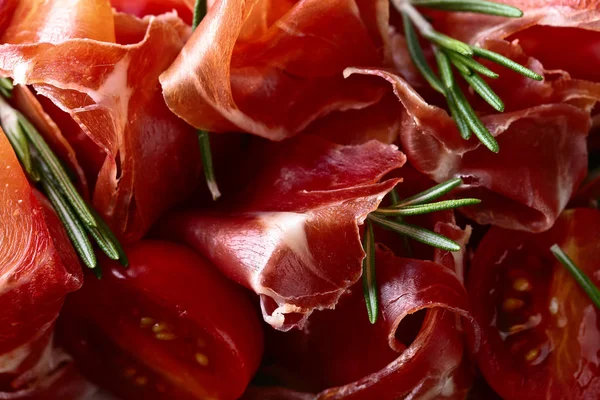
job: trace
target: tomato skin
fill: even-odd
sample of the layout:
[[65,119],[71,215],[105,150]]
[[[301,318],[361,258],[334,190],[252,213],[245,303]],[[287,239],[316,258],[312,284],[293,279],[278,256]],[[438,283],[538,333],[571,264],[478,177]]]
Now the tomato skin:
[[497,393],[507,400],[557,399],[580,400],[600,398],[600,312],[567,271],[553,256],[548,248],[556,242],[596,284],[600,286],[600,266],[597,259],[600,254],[600,212],[592,209],[575,209],[564,212],[552,229],[539,235],[493,228],[486,234],[476,251],[468,277],[467,287],[471,300],[473,313],[482,330],[482,342],[476,354],[478,364],[485,378]]
[[[263,347],[262,329],[255,309],[243,290],[218,273],[206,260],[189,248],[173,243],[157,241],[142,241],[125,249],[130,261],[130,267],[126,269],[112,261],[104,261],[102,265],[104,275],[101,281],[87,275],[83,289],[68,299],[64,326],[64,336],[74,340],[65,340],[65,344],[91,379],[103,383],[113,375],[129,374],[118,366],[115,360],[124,358],[135,369],[146,370],[143,380],[153,383],[164,380],[164,386],[178,393],[168,393],[172,399],[205,398],[234,399],[240,396],[259,365]],[[136,391],[123,380],[121,387],[108,387],[125,399],[152,398],[162,399],[163,394],[149,392],[145,384]],[[96,366],[99,360],[93,354],[94,346],[85,347],[89,341],[107,347],[106,354],[100,355],[104,363],[103,368]],[[75,348],[76,342],[83,346]],[[118,381],[122,376],[114,376]]]

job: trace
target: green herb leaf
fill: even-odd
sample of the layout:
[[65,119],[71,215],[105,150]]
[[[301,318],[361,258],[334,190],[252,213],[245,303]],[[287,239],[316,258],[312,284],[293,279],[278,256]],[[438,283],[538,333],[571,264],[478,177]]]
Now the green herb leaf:
[[207,1],[205,0],[196,0],[194,8],[192,27],[193,30],[198,26],[206,14],[207,12]]
[[467,122],[461,113],[458,107],[456,99],[453,93],[449,91],[446,98],[449,109],[461,136],[464,140],[469,140],[471,136],[471,131]]
[[444,90],[439,80],[427,62],[412,23],[409,17],[406,13],[402,13],[405,33],[407,44],[412,61],[419,70],[423,76],[434,89],[444,95]]
[[[91,244],[82,225],[75,214],[71,209],[68,203],[50,179],[42,179],[41,183],[45,193],[56,211],[64,226],[69,237],[81,259],[89,268],[94,269],[97,267],[97,261]],[[47,166],[43,169],[45,173],[49,173]]]
[[119,254],[116,248],[112,242],[98,228],[85,225],[86,230],[88,231],[100,248],[110,259],[115,260],[119,260]]
[[458,108],[455,96],[453,94],[453,88],[455,84],[454,76],[453,75],[450,61],[446,53],[434,46],[434,50],[439,71],[441,76],[442,82],[445,87],[445,94],[451,115],[461,135],[465,139],[469,139],[471,135],[471,131],[466,121],[463,117]]
[[480,76],[475,73],[471,74],[464,74],[460,72],[463,77],[475,91],[477,93],[490,105],[496,110],[503,113],[505,107],[503,102],[500,98],[491,88]]
[[[197,133],[205,179],[214,201],[216,200],[221,196],[214,173],[209,133],[203,130],[198,130]],[[194,9],[192,29],[195,30],[207,13],[207,4],[206,0],[196,0]]]
[[463,56],[459,54],[452,52],[446,52],[452,61],[452,63],[457,69],[463,73],[468,74],[472,74],[472,71],[475,71],[483,75],[494,79],[499,77],[499,75],[483,65],[476,61],[471,58]]
[[599,310],[600,308],[600,290],[594,284],[573,261],[556,243],[550,249],[555,256],[571,274],[580,286],[587,294]]
[[209,133],[202,130],[198,130],[198,140],[201,152],[202,162],[206,181],[213,198],[213,200],[217,200],[221,195],[216,180],[214,173],[210,143]]
[[83,222],[89,226],[96,228],[97,224],[88,206],[78,193],[58,158],[57,158],[33,125],[23,116],[19,112],[19,122],[31,144],[35,147],[56,184],[58,189],[65,197],[76,213]]
[[494,153],[498,153],[499,149],[499,146],[496,140],[482,122],[466,99],[462,91],[455,86],[452,89],[452,94],[456,100],[457,107],[470,129],[487,148]]
[[370,213],[368,218],[379,225],[383,227],[409,237],[424,244],[434,247],[449,251],[460,251],[460,245],[454,241],[434,232],[417,226],[401,222],[387,220],[383,217]]
[[374,236],[372,224],[369,220],[366,220],[365,231],[363,241],[363,248],[366,254],[366,256],[363,261],[363,267],[362,280],[364,296],[369,320],[371,324],[375,324],[377,320],[379,312],[378,291],[375,268],[375,249]]
[[540,81],[544,78],[533,71],[497,53],[475,46],[471,46],[472,51],[473,50],[474,54],[481,57],[492,61],[498,64],[508,68],[522,75],[531,79]]
[[408,216],[419,215],[446,210],[458,208],[460,207],[473,205],[481,203],[481,200],[472,198],[467,198],[463,199],[449,200],[427,204],[407,206],[400,208],[395,207],[391,208],[380,208],[373,212],[375,215],[390,216]]
[[13,85],[12,81],[8,78],[0,78],[0,95],[1,95],[6,98],[11,98],[12,96]]
[[392,206],[393,206],[397,205],[400,201],[400,198],[396,189],[394,187],[389,193],[390,199]]
[[[413,251],[408,239],[408,237],[402,235],[401,238],[405,253],[406,252],[406,257],[410,257],[413,255]],[[393,207],[395,206],[401,201],[399,196],[395,188],[390,191],[390,195],[391,205]],[[402,222],[402,218],[401,216],[397,216],[396,215],[395,220],[399,222]]]
[[97,229],[99,233],[105,241],[110,243],[111,247],[117,251],[118,257],[119,262],[124,266],[127,267],[129,264],[128,258],[121,244],[108,225],[98,213],[92,208],[90,208],[93,213],[95,218],[98,223]]
[[460,41],[440,33],[434,30],[420,33],[429,40],[444,49],[450,50],[455,52],[466,56],[470,56],[474,54],[470,46]]
[[407,206],[424,204],[436,199],[444,195],[459,186],[463,183],[462,179],[458,178],[452,178],[431,188],[412,196],[402,200],[398,201],[396,205],[392,208],[402,208]]
[[412,4],[416,6],[443,10],[465,12],[470,12],[507,17],[514,18],[518,18],[522,16],[523,12],[517,8],[504,4],[480,0],[411,0]]

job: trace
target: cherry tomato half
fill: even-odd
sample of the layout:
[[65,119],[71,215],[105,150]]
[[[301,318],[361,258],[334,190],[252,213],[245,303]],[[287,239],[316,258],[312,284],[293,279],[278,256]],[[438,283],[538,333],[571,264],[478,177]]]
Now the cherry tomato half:
[[181,245],[157,241],[142,241],[126,249],[131,265],[126,269],[112,261],[102,263],[104,275],[101,281],[87,275],[83,288],[67,300],[66,314],[61,324],[64,343],[72,353],[81,370],[94,381],[126,399],[235,399],[241,395],[259,365],[263,348],[263,336],[257,312],[242,289],[226,279],[204,259],[192,250]]
[[538,235],[493,228],[486,234],[476,251],[468,278],[467,285],[472,304],[472,310],[482,329],[482,343],[476,355],[479,366],[487,381],[505,399],[579,400],[600,398],[600,312],[562,264],[556,260],[549,249],[556,242],[596,284],[600,285],[600,211],[589,209],[575,209],[564,212],[551,230]]

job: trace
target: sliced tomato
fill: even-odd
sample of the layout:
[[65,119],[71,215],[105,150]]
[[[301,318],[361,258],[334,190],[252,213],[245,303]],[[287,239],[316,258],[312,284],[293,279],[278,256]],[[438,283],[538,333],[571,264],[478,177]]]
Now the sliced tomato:
[[600,211],[589,209],[575,209],[564,212],[551,230],[541,234],[531,234],[494,228],[488,232],[477,249],[468,278],[467,285],[472,304],[472,310],[482,329],[482,343],[476,354],[482,373],[493,388],[505,399],[562,399],[600,399],[600,313],[569,273],[553,256],[549,249],[556,242],[596,284],[600,286]]
[[88,276],[82,289],[67,300],[67,313],[61,326],[65,344],[72,353],[83,372],[93,380],[125,399],[236,399],[242,394],[260,362],[263,346],[262,329],[255,309],[244,291],[221,275],[206,260],[189,248],[172,243],[156,241],[143,241],[126,249],[131,265],[127,270],[112,261],[102,263],[104,277],[100,280]]

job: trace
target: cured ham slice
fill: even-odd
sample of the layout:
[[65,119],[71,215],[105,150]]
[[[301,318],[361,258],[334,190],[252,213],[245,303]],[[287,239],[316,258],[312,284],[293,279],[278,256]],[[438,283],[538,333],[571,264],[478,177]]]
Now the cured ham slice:
[[[285,370],[298,382],[307,379],[315,396],[305,398],[324,399],[463,399],[470,386],[471,373],[460,323],[472,324],[466,291],[451,269],[434,262],[395,257],[390,251],[378,249],[376,260],[382,315],[374,326],[367,319],[361,285],[354,286],[333,311],[315,312],[305,331],[279,334],[274,352],[282,365],[277,365],[277,371]],[[277,399],[298,398],[273,389],[266,390],[267,397],[258,387],[249,392],[248,398],[270,398]],[[465,317],[461,323],[457,315]]]
[[2,204],[0,211],[0,310],[0,398],[4,398],[4,392],[13,392],[35,385],[56,368],[59,363],[66,360],[53,350],[51,343],[53,327],[66,294],[80,288],[83,278],[78,259],[58,218],[42,196],[32,190],[3,131],[0,130],[0,189]]
[[173,10],[177,11],[178,16],[191,26],[195,0],[110,0],[111,5],[117,10],[124,13],[135,15],[139,17],[143,17],[147,15],[158,15],[167,13]]
[[379,100],[386,88],[358,77],[343,81],[342,72],[347,66],[362,65],[381,66],[388,55],[387,36],[388,4],[381,0],[333,0],[329,1],[313,0],[292,1],[286,0],[255,0],[242,2],[237,0],[220,0],[215,2],[176,60],[160,78],[167,104],[179,116],[195,127],[211,131],[245,131],[273,140],[280,140],[294,135],[318,117],[335,110],[362,108]]
[[[31,85],[38,94],[50,100],[60,111],[53,111],[58,127],[72,128],[73,120],[89,140],[78,139],[70,142],[78,159],[97,159],[98,150],[105,155],[99,169],[85,172],[93,178],[92,197],[94,206],[125,241],[138,239],[165,209],[184,198],[193,189],[199,169],[199,156],[193,130],[169,111],[163,100],[157,76],[173,61],[189,35],[189,27],[173,13],[141,19],[125,14],[113,14],[108,0],[79,1],[37,1],[19,2],[14,17],[0,40],[0,73],[11,76],[17,83]],[[71,132],[64,135],[68,139],[75,134]]]
[[333,308],[344,291],[357,281],[361,274],[361,263],[364,256],[360,240],[359,227],[369,212],[375,210],[385,195],[398,183],[400,179],[392,179],[378,183],[386,173],[403,165],[406,157],[394,146],[372,141],[360,146],[338,146],[317,137],[302,136],[279,144],[268,144],[261,150],[253,150],[254,158],[250,164],[259,173],[248,181],[250,186],[233,199],[230,205],[217,212],[210,213],[194,211],[167,215],[158,226],[157,233],[165,238],[184,241],[201,252],[227,276],[260,294],[264,319],[276,329],[285,330],[303,326],[309,315],[316,309]]
[[[346,74],[364,74],[378,76],[389,81],[409,118],[403,118],[402,132],[400,141],[409,161],[418,170],[439,183],[453,177],[462,177],[466,184],[458,191],[463,196],[482,199],[481,205],[460,209],[463,213],[480,224],[492,224],[513,229],[532,231],[541,231],[549,229],[585,176],[587,167],[587,155],[586,138],[590,124],[589,111],[584,110],[593,103],[594,89],[576,92],[570,82],[560,81],[548,86],[547,104],[502,114],[484,116],[482,120],[497,139],[501,149],[500,154],[491,154],[475,138],[465,142],[460,136],[450,116],[443,110],[427,103],[400,77],[388,71],[379,69],[347,69]],[[568,99],[578,105],[554,104],[555,99]]]

